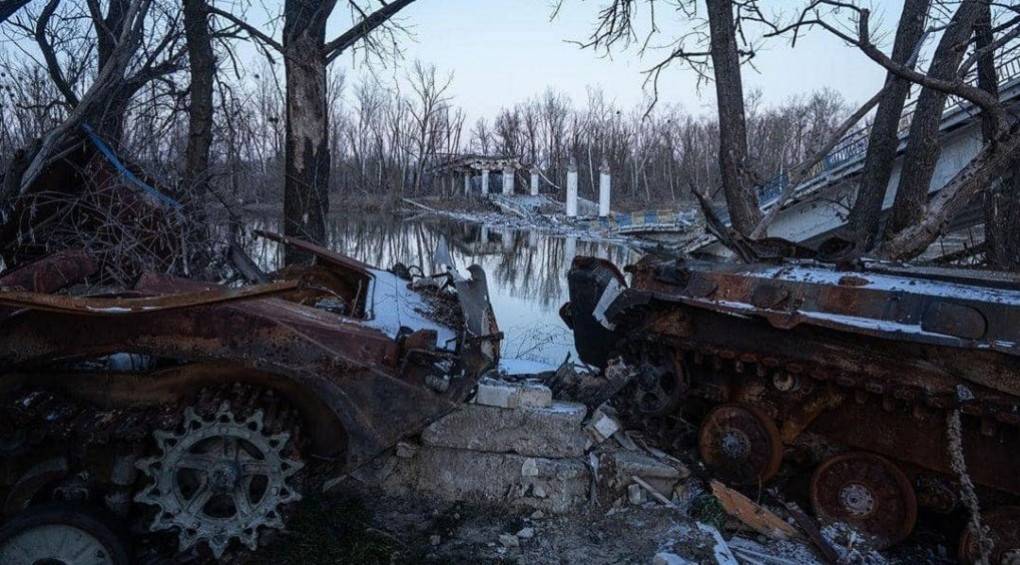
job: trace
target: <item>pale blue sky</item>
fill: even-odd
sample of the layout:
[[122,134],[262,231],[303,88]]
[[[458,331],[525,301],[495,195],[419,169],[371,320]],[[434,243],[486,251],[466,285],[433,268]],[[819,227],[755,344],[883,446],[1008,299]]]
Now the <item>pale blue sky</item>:
[[[472,118],[494,115],[499,108],[519,102],[552,87],[569,95],[576,102],[583,102],[587,85],[600,86],[612,100],[629,109],[645,100],[642,71],[652,65],[663,52],[650,51],[641,59],[635,51],[615,52],[611,60],[567,42],[583,39],[591,32],[601,0],[567,0],[558,17],[550,22],[551,0],[419,0],[401,12],[401,20],[413,29],[414,39],[405,42],[405,61],[387,72],[402,75],[400,67],[416,59],[435,64],[444,72],[452,71],[455,76],[451,92],[455,102],[465,108]],[[841,93],[850,101],[864,101],[880,88],[884,73],[864,56],[820,30],[809,34],[792,50],[787,40],[770,40],[755,59],[757,71],[748,67],[745,72],[745,89],[760,88],[767,103],[774,103],[827,86]],[[676,67],[665,72],[660,81],[660,101],[678,103],[693,113],[709,113],[714,106],[714,86],[709,85],[698,91],[696,74],[689,69]],[[872,0],[876,21],[896,22],[901,4],[897,0]],[[682,23],[660,8],[659,24],[663,31],[658,42],[681,30]],[[766,9],[792,12],[803,0],[765,0]],[[330,23],[330,37],[338,34],[350,21],[339,8]],[[350,69],[354,64],[350,57],[337,59],[336,64]],[[265,0],[270,9],[276,0]]]

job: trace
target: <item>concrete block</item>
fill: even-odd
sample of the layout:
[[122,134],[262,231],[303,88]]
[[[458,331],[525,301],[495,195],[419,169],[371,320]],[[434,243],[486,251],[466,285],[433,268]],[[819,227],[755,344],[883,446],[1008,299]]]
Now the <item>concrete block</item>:
[[621,425],[613,412],[606,406],[597,409],[593,414],[591,421],[587,428],[595,444],[604,442],[621,429]]
[[[421,447],[413,459],[399,459],[393,456],[382,457],[360,468],[355,475],[358,479],[377,486],[395,495],[415,493],[452,501],[462,500],[502,504],[557,513],[565,513],[583,508],[587,502],[590,477],[587,465],[578,459],[531,458],[514,454],[493,453],[436,447]],[[533,461],[535,472],[526,477],[522,472],[528,459]]]
[[549,388],[541,384],[525,382],[508,382],[489,378],[485,378],[479,381],[475,403],[488,406],[509,409],[524,407],[548,407],[552,405],[552,393]]
[[581,426],[587,412],[583,404],[556,402],[546,408],[521,408],[512,410],[495,408],[478,404],[468,404],[428,426],[422,433],[422,443],[432,446],[544,457],[571,457],[584,455],[585,447],[585,436]]
[[644,480],[652,486],[661,494],[667,498],[671,497],[675,486],[679,481],[687,476],[686,469],[681,469],[640,452],[624,451],[620,450],[600,454],[599,458],[600,478],[601,487],[615,493],[621,493],[625,485],[628,489],[634,486],[633,476],[637,476]]

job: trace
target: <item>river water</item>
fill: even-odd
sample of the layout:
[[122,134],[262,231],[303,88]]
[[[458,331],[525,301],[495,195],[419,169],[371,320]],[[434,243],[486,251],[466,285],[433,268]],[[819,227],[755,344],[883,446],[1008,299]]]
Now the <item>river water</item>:
[[[501,329],[505,334],[503,357],[524,359],[557,365],[569,354],[576,358],[571,334],[559,317],[558,310],[568,299],[566,274],[575,255],[590,255],[607,259],[621,266],[635,262],[639,256],[637,252],[618,244],[586,240],[578,236],[555,235],[538,231],[485,226],[432,218],[404,220],[390,216],[337,217],[329,223],[328,245],[330,249],[382,268],[388,268],[397,263],[422,266],[427,274],[440,271],[431,258],[441,239],[445,238],[457,267],[467,276],[466,268],[472,264],[479,264],[487,274],[491,301]],[[249,251],[263,268],[271,269],[280,265],[281,249],[277,244],[259,238],[250,244]],[[276,230],[279,222],[274,218],[253,218],[251,228]]]

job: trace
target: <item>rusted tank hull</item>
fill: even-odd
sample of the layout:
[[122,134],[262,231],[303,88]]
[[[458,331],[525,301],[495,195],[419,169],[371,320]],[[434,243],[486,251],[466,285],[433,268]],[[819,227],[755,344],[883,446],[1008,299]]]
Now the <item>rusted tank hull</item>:
[[[948,417],[958,410],[961,415],[963,445],[970,477],[984,493],[1010,500],[1020,494],[1020,374],[1016,335],[1020,294],[1008,284],[963,284],[895,273],[841,272],[825,266],[746,266],[646,259],[631,268],[631,285],[615,290],[607,282],[623,277],[613,266],[592,258],[577,258],[570,274],[571,303],[564,307],[563,315],[578,337],[577,348],[585,361],[596,364],[620,355],[636,372],[631,398],[634,410],[656,415],[694,405],[745,407],[746,424],[711,413],[699,439],[702,456],[712,460],[715,448],[748,451],[748,464],[759,465],[750,480],[771,478],[767,454],[754,459],[755,440],[765,449],[799,453],[821,440],[831,449],[865,451],[892,460],[913,483],[909,498],[945,511],[960,503],[950,449]],[[950,486],[952,500],[923,486],[934,482]],[[584,343],[579,336],[596,336],[601,343]],[[713,425],[735,432],[715,435]],[[769,433],[776,434],[777,446],[768,446]],[[712,438],[725,436],[725,441],[713,447]]]
[[488,299],[484,272],[473,268],[471,280],[444,273],[420,279],[374,268],[306,242],[265,233],[277,242],[298,247],[317,258],[313,265],[292,267],[265,276],[267,283],[236,288],[145,273],[133,288],[105,289],[98,296],[60,290],[85,282],[97,269],[86,253],[63,253],[0,276],[0,476],[0,501],[7,516],[29,508],[35,500],[68,499],[100,507],[158,535],[166,529],[179,538],[165,545],[219,559],[231,546],[255,549],[262,531],[284,528],[283,515],[298,500],[420,430],[464,401],[483,373],[498,362],[500,335]]

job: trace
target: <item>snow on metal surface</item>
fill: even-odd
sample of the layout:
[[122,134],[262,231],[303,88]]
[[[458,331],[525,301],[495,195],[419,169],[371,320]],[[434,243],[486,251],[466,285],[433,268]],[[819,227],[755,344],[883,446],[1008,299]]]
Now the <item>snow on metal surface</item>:
[[834,271],[826,268],[801,265],[786,265],[756,270],[749,270],[741,274],[758,278],[766,278],[785,281],[831,285],[840,285],[845,276],[853,276],[855,280],[852,286],[864,289],[893,292],[899,291],[914,294],[925,295],[1014,306],[1020,306],[1020,291],[979,287],[957,283],[869,273],[845,272]]
[[409,289],[406,281],[389,272],[376,269],[369,269],[375,281],[370,319],[365,320],[364,325],[382,331],[392,338],[396,338],[402,326],[415,330],[435,330],[437,334],[437,347],[448,349],[455,347],[457,333],[455,329],[432,320],[428,315],[432,308],[418,293]]

